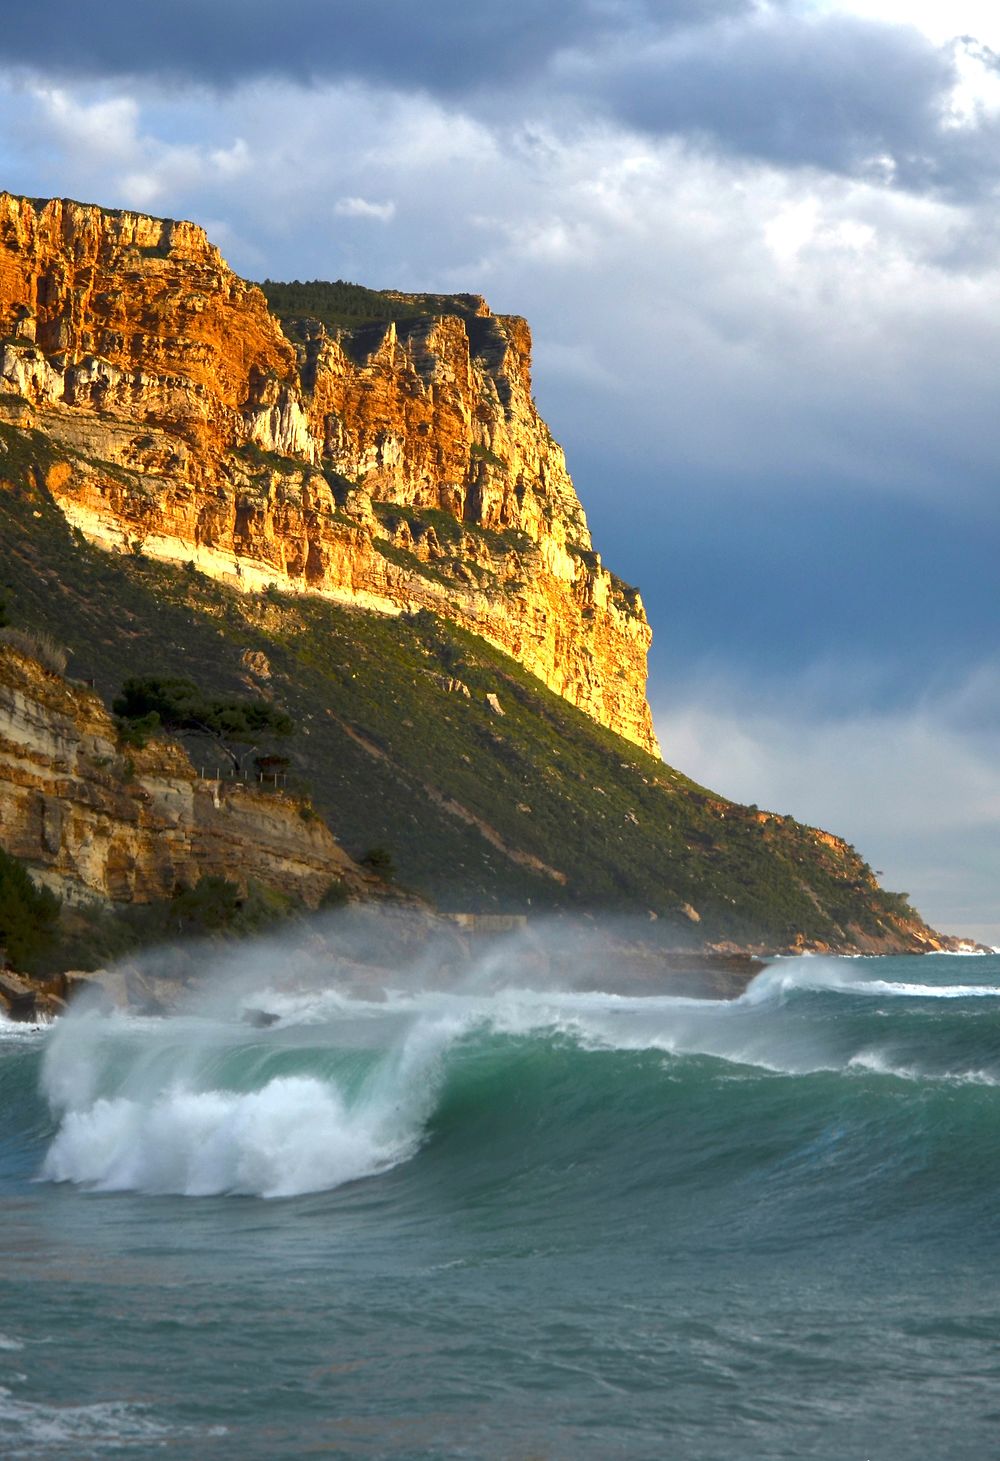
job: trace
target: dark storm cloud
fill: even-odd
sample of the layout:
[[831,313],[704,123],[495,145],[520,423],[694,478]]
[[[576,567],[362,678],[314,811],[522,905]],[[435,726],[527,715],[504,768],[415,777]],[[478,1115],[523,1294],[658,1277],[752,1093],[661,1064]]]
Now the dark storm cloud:
[[567,85],[575,79],[585,94],[602,98],[609,110],[632,125],[653,133],[699,133],[717,140],[726,150],[745,153],[784,165],[810,164],[838,172],[856,172],[881,156],[894,159],[898,181],[918,188],[940,181],[943,141],[953,152],[961,141],[941,138],[941,106],[955,75],[950,54],[934,46],[914,30],[842,17],[808,21],[784,14],[663,39],[643,50],[629,47],[603,59],[583,57],[563,68]]
[[42,0],[38,3],[7,6],[0,35],[0,62],[90,76],[156,75],[227,86],[261,74],[303,80],[350,77],[404,88],[424,88],[451,94],[536,73],[559,50],[568,46],[588,47],[601,37],[610,38],[628,28],[654,24],[660,32],[754,10],[754,0],[539,0],[438,0],[424,5],[408,0],[289,0],[277,7],[272,0],[109,0],[83,7],[75,0]]

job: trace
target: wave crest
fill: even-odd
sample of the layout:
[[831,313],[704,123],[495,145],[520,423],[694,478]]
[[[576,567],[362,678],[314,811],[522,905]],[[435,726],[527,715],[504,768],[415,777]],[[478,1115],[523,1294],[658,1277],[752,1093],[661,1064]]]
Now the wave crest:
[[[1000,995],[996,984],[960,985],[865,980],[857,963],[819,959],[777,963],[758,977],[741,998],[731,1001],[503,987],[487,993],[417,989],[361,999],[335,991],[257,991],[211,1016],[142,1020],[82,1014],[64,1019],[48,1039],[42,1085],[59,1125],[44,1161],[42,1176],[101,1189],[202,1196],[236,1194],[282,1197],[329,1189],[386,1171],[412,1158],[424,1143],[447,1082],[463,1083],[516,1120],[517,1088],[528,1049],[541,1092],[549,1081],[554,1123],[586,1090],[602,1079],[663,1082],[664,1072],[700,1069],[725,1106],[724,1075],[716,1062],[769,1076],[861,1075],[988,1086],[1000,1083],[994,1008],[981,1000]],[[275,1023],[251,1030],[243,1018],[248,1008],[270,1012]],[[571,1052],[572,1082],[560,1084],[554,1072],[561,1052]],[[610,1070],[595,1063],[609,1051],[627,1059]],[[627,1057],[659,1054],[660,1063],[628,1066]],[[952,1002],[976,997],[978,1010]]]

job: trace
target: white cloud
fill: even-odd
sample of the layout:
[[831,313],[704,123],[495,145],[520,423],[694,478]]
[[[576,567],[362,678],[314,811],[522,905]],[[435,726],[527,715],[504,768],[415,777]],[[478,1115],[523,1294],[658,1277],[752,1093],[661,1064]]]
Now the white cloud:
[[130,207],[140,211],[155,210],[157,202],[163,191],[162,181],[154,173],[137,171],[124,174],[120,180],[120,186],[123,197]]
[[376,220],[384,223],[392,220],[397,209],[394,201],[376,202],[357,196],[339,198],[334,207],[334,211],[338,216]]
[[218,147],[207,152],[206,165],[219,177],[233,179],[245,176],[252,168],[253,160],[244,138],[239,137],[228,147]]
[[814,12],[850,14],[868,19],[915,27],[936,44],[943,44],[957,37],[971,35],[983,43],[1000,48],[1000,13],[994,0],[812,0],[810,7]]
[[955,84],[944,100],[941,120],[946,128],[974,129],[1000,113],[1000,79],[997,54],[1000,50],[1000,9],[994,0],[812,0],[811,9],[818,14],[843,14],[915,28],[934,44],[951,50],[956,73]]
[[908,890],[925,918],[938,927],[1000,945],[1000,736],[981,730],[981,711],[994,709],[1000,699],[1000,667],[985,666],[959,686],[904,709],[832,713],[817,697],[817,684],[836,678],[850,687],[852,667],[826,665],[775,693],[732,680],[698,682],[656,708],[656,722],[666,759],[702,783],[747,804],[751,802],[845,836],[884,876],[884,886]]
[[113,96],[92,101],[78,100],[66,88],[38,85],[30,87],[29,94],[35,102],[38,116],[50,142],[62,148],[71,156],[81,160],[98,159],[106,164],[132,157],[136,147],[140,108],[135,99],[127,96]]
[[978,128],[1000,115],[1000,59],[995,52],[974,39],[969,38],[955,41],[952,46],[956,77],[954,86],[945,99],[943,110],[943,123],[946,128],[958,130],[970,130]]
[[16,107],[14,130],[20,140],[24,161],[31,159],[56,172],[65,180],[65,186],[51,190],[140,209],[169,211],[178,194],[223,183],[238,184],[253,166],[247,143],[239,136],[229,142],[179,143],[158,134],[144,117],[143,103],[132,95],[73,94],[68,88],[31,84],[21,88],[13,85],[5,100]]

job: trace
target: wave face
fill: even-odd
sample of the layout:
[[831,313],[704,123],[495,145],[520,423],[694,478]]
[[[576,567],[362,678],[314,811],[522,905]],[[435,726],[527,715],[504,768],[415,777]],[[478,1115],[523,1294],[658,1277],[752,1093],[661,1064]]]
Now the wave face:
[[[116,1389],[97,1360],[87,1307],[61,1322],[102,1383],[75,1391],[65,1415],[50,1394],[36,1400],[51,1427],[79,1415],[95,1455],[94,1417],[117,1405],[139,1433],[206,1455],[301,1455],[322,1444],[350,1455],[477,1456],[792,1456],[988,1454],[1000,1410],[992,1398],[1000,1331],[995,1210],[1000,1183],[1000,958],[778,961],[733,1002],[521,988],[399,989],[373,997],[261,987],[216,999],[211,1007],[163,1020],[79,1014],[42,1035],[0,1027],[0,1094],[10,1115],[0,1189],[31,1208],[55,1228],[69,1220],[100,1292],[133,1287],[183,1285],[173,1329],[116,1354],[132,1385]],[[31,1372],[39,1318],[29,1285],[0,1342],[0,1399],[25,1427],[34,1413],[3,1371]],[[259,1372],[273,1425],[262,1440],[241,1411],[235,1382],[211,1374],[215,1345],[232,1343]],[[228,1428],[213,1437],[207,1413]]]
[[[665,1081],[711,1086],[724,1118],[733,1079],[745,1087],[753,1074],[840,1077],[842,1101],[896,1101],[895,1087],[857,1083],[864,1073],[923,1083],[925,1100],[938,1088],[1000,1086],[1000,983],[979,982],[870,978],[865,962],[816,959],[784,962],[761,973],[741,998],[728,1002],[661,996],[635,997],[504,988],[486,995],[449,992],[399,993],[368,1001],[331,992],[292,996],[265,989],[254,993],[254,1009],[274,1024],[252,1032],[241,1021],[189,1017],[145,1021],[92,1014],[61,1023],[46,1049],[41,1087],[60,1125],[41,1168],[43,1177],[106,1189],[201,1196],[225,1194],[282,1197],[334,1188],[413,1159],[434,1133],[477,1102],[523,1121],[526,1075],[538,1102],[548,1104],[551,1141],[567,1110],[573,1125],[581,1120],[575,1086],[590,1092],[622,1083],[633,1103],[644,1096],[651,1116],[662,1107]],[[815,1082],[799,1089],[799,1101],[811,1090],[829,1095],[830,1085]],[[600,1120],[600,1102],[587,1120]]]

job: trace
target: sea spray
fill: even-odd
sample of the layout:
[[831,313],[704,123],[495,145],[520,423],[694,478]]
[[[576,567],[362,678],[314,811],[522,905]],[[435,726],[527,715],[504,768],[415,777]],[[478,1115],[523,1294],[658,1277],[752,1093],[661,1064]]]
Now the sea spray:
[[[494,1054],[531,1038],[566,1043],[580,1052],[655,1052],[676,1060],[696,1056],[784,1075],[832,1072],[984,1084],[1000,1081],[1000,1054],[993,1020],[975,1026],[984,1038],[969,1048],[966,1028],[942,1029],[929,1049],[923,1007],[934,1002],[996,1001],[1000,1019],[1000,987],[991,984],[871,980],[861,964],[812,959],[779,964],[761,974],[740,998],[731,1001],[496,986],[497,969],[458,988],[380,990],[374,998],[332,990],[214,988],[210,1015],[191,1013],[155,1020],[85,1012],[65,1019],[48,1042],[42,1086],[59,1125],[41,1169],[44,1177],[98,1188],[201,1196],[230,1194],[287,1197],[378,1175],[414,1157],[427,1136],[446,1081],[457,1077],[488,1041]],[[873,1039],[879,1004],[889,1001],[897,1008],[892,1031]],[[273,1022],[267,1029],[248,1029],[245,1018],[248,999]]]
[[[119,1016],[106,1025],[90,1014],[79,1021],[67,1020],[46,1052],[42,1085],[61,1123],[42,1167],[49,1180],[80,1182],[101,1190],[128,1190],[196,1196],[239,1194],[278,1197],[325,1189],[380,1172],[413,1155],[435,1102],[444,1051],[461,1030],[454,1018],[418,1022],[373,1059],[333,1038],[325,1047],[309,1042],[300,1049],[280,1038],[247,1040],[245,1029],[186,1018],[181,1039],[171,1019],[137,1025]],[[315,1070],[315,1074],[276,1074],[290,1059]]]

